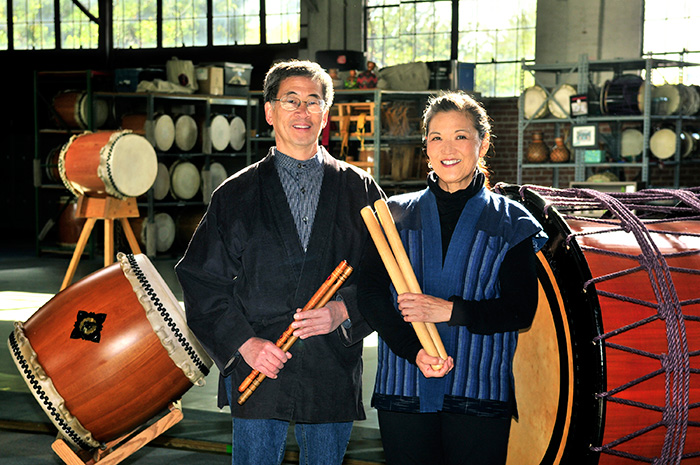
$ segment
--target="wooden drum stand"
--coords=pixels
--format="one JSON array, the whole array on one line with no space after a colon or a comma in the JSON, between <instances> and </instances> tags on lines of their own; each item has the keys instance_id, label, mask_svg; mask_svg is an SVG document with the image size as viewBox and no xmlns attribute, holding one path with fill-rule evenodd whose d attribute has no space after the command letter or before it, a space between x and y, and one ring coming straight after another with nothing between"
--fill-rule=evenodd
<instances>
[{"instance_id":1,"label":"wooden drum stand","mask_svg":"<svg viewBox=\"0 0 700 465\"><path fill-rule=\"evenodd\" d=\"M131 455L156 438L164 432L182 420L183 416L179 400L177 403L170 404L168 413L146 428L138 433L138 429L122 437L106 443L104 448L97 449L93 451L84 451L76 452L60 437L53 442L52 449L67 465L112 465L117 464Z\"/></svg>"},{"instance_id":2,"label":"wooden drum stand","mask_svg":"<svg viewBox=\"0 0 700 465\"><path fill-rule=\"evenodd\" d=\"M104 198L80 196L78 199L76 217L81 218L87 218L80 235L68 269L60 289L61 291L70 285L76 271L79 261L95 224L98 219L104 219L104 266L106 267L113 263L115 257L114 242L114 220L119 219L133 254L141 254L140 248L127 218L139 217L136 199L132 197L123 200L108 196Z\"/></svg>"}]
</instances>

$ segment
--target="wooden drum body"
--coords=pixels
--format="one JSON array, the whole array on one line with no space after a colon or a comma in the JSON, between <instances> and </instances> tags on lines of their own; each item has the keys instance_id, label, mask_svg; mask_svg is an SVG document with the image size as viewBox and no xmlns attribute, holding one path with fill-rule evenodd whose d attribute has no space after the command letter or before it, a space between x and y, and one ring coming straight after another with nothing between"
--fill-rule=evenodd
<instances>
[{"instance_id":1,"label":"wooden drum body","mask_svg":"<svg viewBox=\"0 0 700 465\"><path fill-rule=\"evenodd\" d=\"M700 452L700 223L696 216L700 208L700 193L660 191L642 191L638 193L601 194L590 190L562 190L498 185L497 190L522 203L541 222L550 239L538 256L540 292L537 314L531 328L521 333L514 363L519 419L512 424L508 464L565 464L696 463ZM583 218L581 210L607 210L604 218ZM669 205L669 213L659 213L659 204Z\"/></svg>"},{"instance_id":2,"label":"wooden drum body","mask_svg":"<svg viewBox=\"0 0 700 465\"><path fill-rule=\"evenodd\" d=\"M60 92L54 96L52 103L53 108L60 119L69 127L86 129L90 128L89 109L89 100L87 92L69 90ZM98 128L103 126L108 118L110 111L107 101L95 98L93 101L93 109L92 119L94 123L94 128Z\"/></svg>"},{"instance_id":3,"label":"wooden drum body","mask_svg":"<svg viewBox=\"0 0 700 465\"><path fill-rule=\"evenodd\" d=\"M64 146L59 157L59 172L65 186L77 196L81 195L99 197L111 196L122 199L139 196L147 192L155 181L158 169L156 152L146 138L129 131L105 131L94 133L87 132L72 137Z\"/></svg>"},{"instance_id":4,"label":"wooden drum body","mask_svg":"<svg viewBox=\"0 0 700 465\"><path fill-rule=\"evenodd\" d=\"M118 255L118 263L102 269L77 282L52 298L23 324L17 322L8 343L14 361L36 399L59 431L71 444L84 449L93 449L108 441L113 440L143 424L166 408L169 403L178 400L193 384L202 385L212 363L188 328L180 305L145 255Z\"/></svg>"}]
</instances>

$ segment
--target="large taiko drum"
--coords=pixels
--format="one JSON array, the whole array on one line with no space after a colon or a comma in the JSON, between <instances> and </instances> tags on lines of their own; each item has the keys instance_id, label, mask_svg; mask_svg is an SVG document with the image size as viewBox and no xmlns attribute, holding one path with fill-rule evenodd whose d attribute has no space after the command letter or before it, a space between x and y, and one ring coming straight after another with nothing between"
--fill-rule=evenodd
<instances>
[{"instance_id":1,"label":"large taiko drum","mask_svg":"<svg viewBox=\"0 0 700 465\"><path fill-rule=\"evenodd\" d=\"M640 106L640 90L644 82L643 78L637 75L628 74L624 74L612 80L607 81L601 89L600 104L602 114L609 115L637 115L641 113Z\"/></svg>"},{"instance_id":2,"label":"large taiko drum","mask_svg":"<svg viewBox=\"0 0 700 465\"><path fill-rule=\"evenodd\" d=\"M175 125L171 116L166 114L160 114L154 115L153 119L149 121L146 114L140 113L123 115L121 121L121 128L131 130L136 133L145 136L158 151L165 152L171 149L175 140Z\"/></svg>"},{"instance_id":3,"label":"large taiko drum","mask_svg":"<svg viewBox=\"0 0 700 465\"><path fill-rule=\"evenodd\" d=\"M52 107L62 122L56 121L59 125L64 123L71 128L79 128L86 129L90 128L89 98L87 92L83 91L78 91L68 90L60 92L53 97ZM93 98L92 119L94 123L94 128L99 128L103 126L107 120L110 112L109 104L103 99Z\"/></svg>"},{"instance_id":4,"label":"large taiko drum","mask_svg":"<svg viewBox=\"0 0 700 465\"><path fill-rule=\"evenodd\" d=\"M187 326L182 308L160 275L145 255L130 255L118 254L118 262L89 275L56 295L24 323L17 322L8 342L12 358L36 399L59 431L71 444L84 449L92 449L132 431L157 415L194 385L202 385L212 363Z\"/></svg>"},{"instance_id":5,"label":"large taiko drum","mask_svg":"<svg viewBox=\"0 0 700 465\"><path fill-rule=\"evenodd\" d=\"M523 204L541 223L550 239L538 255L539 297L538 308L532 327L520 334L514 365L519 420L513 422L509 447L508 464L616 464L647 463L695 464L700 453L700 293L700 191L647 191L605 194L590 190L562 190L533 186L525 187L498 185L496 190ZM582 216L585 210L606 212L596 219Z\"/></svg>"},{"instance_id":6,"label":"large taiko drum","mask_svg":"<svg viewBox=\"0 0 700 465\"><path fill-rule=\"evenodd\" d=\"M155 150L145 137L135 134L130 131L106 131L94 133L86 132L72 137L64 146L59 157L59 172L62 180L66 187L77 196L102 197L111 196L123 199L142 195L152 186L156 178L158 168Z\"/></svg>"}]
</instances>

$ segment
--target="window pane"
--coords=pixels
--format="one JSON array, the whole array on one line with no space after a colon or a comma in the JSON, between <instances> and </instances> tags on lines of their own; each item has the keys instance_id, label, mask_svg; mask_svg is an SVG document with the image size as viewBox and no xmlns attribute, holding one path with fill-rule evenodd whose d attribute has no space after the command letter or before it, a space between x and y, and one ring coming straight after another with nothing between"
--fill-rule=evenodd
<instances>
[{"instance_id":1,"label":"window pane","mask_svg":"<svg viewBox=\"0 0 700 465\"><path fill-rule=\"evenodd\" d=\"M300 0L265 0L266 11L265 15L266 27L266 43L270 44L275 43L295 43L300 41Z\"/></svg>"},{"instance_id":2,"label":"window pane","mask_svg":"<svg viewBox=\"0 0 700 465\"><path fill-rule=\"evenodd\" d=\"M13 17L14 33L13 41L15 49L56 49L55 38L54 13L53 0L13 0Z\"/></svg>"},{"instance_id":3,"label":"window pane","mask_svg":"<svg viewBox=\"0 0 700 465\"><path fill-rule=\"evenodd\" d=\"M94 22L70 0L60 0L61 42L61 48L68 49L96 49L98 46L99 25ZM99 9L97 0L81 0L81 4L88 10L93 17L99 18Z\"/></svg>"},{"instance_id":4,"label":"window pane","mask_svg":"<svg viewBox=\"0 0 700 465\"><path fill-rule=\"evenodd\" d=\"M213 37L214 45L230 45L261 44L260 29L260 4L259 0L213 0Z\"/></svg>"},{"instance_id":5,"label":"window pane","mask_svg":"<svg viewBox=\"0 0 700 465\"><path fill-rule=\"evenodd\" d=\"M113 0L113 24L114 48L155 48L157 44L156 0Z\"/></svg>"},{"instance_id":6,"label":"window pane","mask_svg":"<svg viewBox=\"0 0 700 465\"><path fill-rule=\"evenodd\" d=\"M0 2L0 50L7 50L9 46L8 29L7 4L6 2Z\"/></svg>"},{"instance_id":7,"label":"window pane","mask_svg":"<svg viewBox=\"0 0 700 465\"><path fill-rule=\"evenodd\" d=\"M207 46L207 4L206 0L163 0L163 23L162 27L163 47Z\"/></svg>"}]
</instances>

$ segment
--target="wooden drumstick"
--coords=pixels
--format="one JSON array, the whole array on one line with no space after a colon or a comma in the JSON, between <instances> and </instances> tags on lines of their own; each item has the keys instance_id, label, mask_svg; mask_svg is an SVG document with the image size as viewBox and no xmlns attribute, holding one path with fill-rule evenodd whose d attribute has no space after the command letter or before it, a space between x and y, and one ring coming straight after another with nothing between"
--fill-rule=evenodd
<instances>
[{"instance_id":1,"label":"wooden drumstick","mask_svg":"<svg viewBox=\"0 0 700 465\"><path fill-rule=\"evenodd\" d=\"M322 287L325 291L312 308L319 308L324 306L332 297L344 283L353 271L352 267L348 265L344 260L329 277ZM243 404L257 388L266 377L263 373L258 372L257 376L252 380L239 397L237 401L239 405ZM296 341L298 337L291 334L280 347L283 351L287 352ZM328 287L326 285L333 276L335 281ZM343 266L339 276L334 276L342 264ZM321 291L321 287L312 298L313 300ZM286 332L291 330L290 335L293 331L291 325Z\"/></svg>"},{"instance_id":2,"label":"wooden drumstick","mask_svg":"<svg viewBox=\"0 0 700 465\"><path fill-rule=\"evenodd\" d=\"M307 303L301 310L304 311L322 306L323 304L319 305L320 302L349 266L346 260L343 260L329 276ZM238 388L239 392L243 392L249 387L251 383L260 373L258 370L252 370L246 379L242 382ZM278 339L276 343L276 347L282 347L287 340L292 335L294 328L290 325Z\"/></svg>"},{"instance_id":3,"label":"wooden drumstick","mask_svg":"<svg viewBox=\"0 0 700 465\"><path fill-rule=\"evenodd\" d=\"M409 291L406 281L386 239L379 223L371 207L369 206L363 208L360 212L393 284L396 290L399 295ZM413 322L411 324L424 350L430 355L436 357L440 356L433 340L424 322ZM443 365L434 365L434 369L438 369Z\"/></svg>"},{"instance_id":4,"label":"wooden drumstick","mask_svg":"<svg viewBox=\"0 0 700 465\"><path fill-rule=\"evenodd\" d=\"M392 215L385 200L380 198L374 204L377 215L386 235L399 267L408 287L408 291L412 293L422 294L421 288L399 235ZM443 360L447 360L447 354L438 331L434 323L426 322L425 325L437 349L439 355Z\"/></svg>"}]
</instances>

